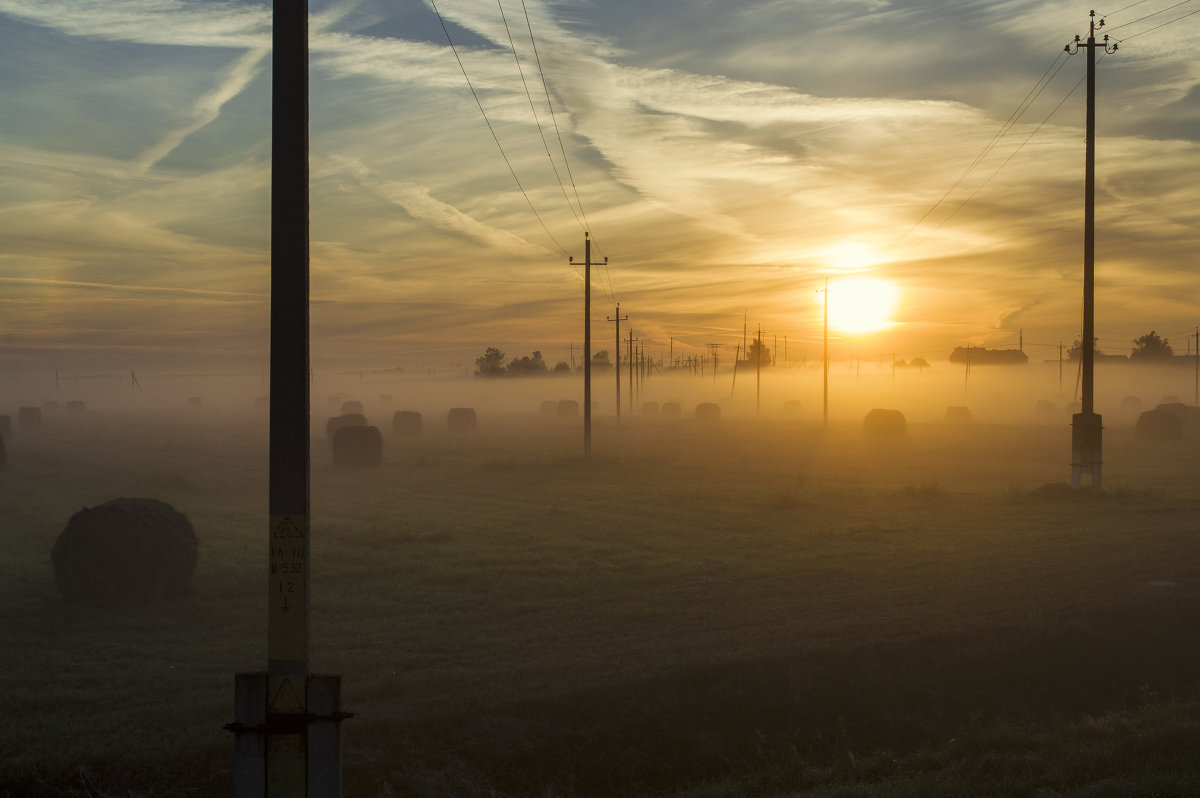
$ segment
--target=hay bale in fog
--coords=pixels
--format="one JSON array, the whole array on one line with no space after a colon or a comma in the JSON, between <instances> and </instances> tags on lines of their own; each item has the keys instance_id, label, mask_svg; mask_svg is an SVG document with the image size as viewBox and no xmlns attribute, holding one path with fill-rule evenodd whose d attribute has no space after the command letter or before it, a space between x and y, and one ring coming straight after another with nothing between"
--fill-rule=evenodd
<instances>
[{"instance_id":1,"label":"hay bale in fog","mask_svg":"<svg viewBox=\"0 0 1200 798\"><path fill-rule=\"evenodd\" d=\"M864 418L863 425L864 432L868 437L876 439L890 439L901 438L906 435L906 419L899 410L877 408L869 411Z\"/></svg>"},{"instance_id":2,"label":"hay bale in fog","mask_svg":"<svg viewBox=\"0 0 1200 798\"><path fill-rule=\"evenodd\" d=\"M345 426L336 430L333 436L333 455L335 466L352 468L371 468L380 466L382 458L382 437L378 428L371 426Z\"/></svg>"},{"instance_id":3,"label":"hay bale in fog","mask_svg":"<svg viewBox=\"0 0 1200 798\"><path fill-rule=\"evenodd\" d=\"M361 414L353 413L355 414L345 414L329 418L325 428L328 439L332 440L336 432L343 427L360 426L367 426L367 419Z\"/></svg>"},{"instance_id":4,"label":"hay bale in fog","mask_svg":"<svg viewBox=\"0 0 1200 798\"><path fill-rule=\"evenodd\" d=\"M85 411L85 403L80 400L71 400L66 403L65 409L67 414L72 415L82 415Z\"/></svg>"},{"instance_id":5,"label":"hay bale in fog","mask_svg":"<svg viewBox=\"0 0 1200 798\"><path fill-rule=\"evenodd\" d=\"M189 407L198 408L203 406L203 401L201 397L188 397L187 404Z\"/></svg>"},{"instance_id":6,"label":"hay bale in fog","mask_svg":"<svg viewBox=\"0 0 1200 798\"><path fill-rule=\"evenodd\" d=\"M1149 441L1173 441L1182 439L1184 423L1180 417L1161 406L1152 410L1143 412L1139 415L1136 423L1135 432L1137 439Z\"/></svg>"},{"instance_id":7,"label":"hay bale in fog","mask_svg":"<svg viewBox=\"0 0 1200 798\"><path fill-rule=\"evenodd\" d=\"M51 554L57 587L67 600L92 605L137 605L188 594L198 555L198 541L192 526L186 517L168 504L155 499L119 498L76 512L56 541Z\"/></svg>"},{"instance_id":8,"label":"hay bale in fog","mask_svg":"<svg viewBox=\"0 0 1200 798\"><path fill-rule=\"evenodd\" d=\"M660 412L660 407L658 402L652 401L642 403L642 413L649 415L658 415Z\"/></svg>"},{"instance_id":9,"label":"hay bale in fog","mask_svg":"<svg viewBox=\"0 0 1200 798\"><path fill-rule=\"evenodd\" d=\"M341 408L341 412L343 415L354 414L364 414L364 408L361 401L353 400L342 401Z\"/></svg>"},{"instance_id":10,"label":"hay bale in fog","mask_svg":"<svg viewBox=\"0 0 1200 798\"><path fill-rule=\"evenodd\" d=\"M43 410L48 413L52 413L57 412L60 408L59 402L52 400L43 403Z\"/></svg>"},{"instance_id":11,"label":"hay bale in fog","mask_svg":"<svg viewBox=\"0 0 1200 798\"><path fill-rule=\"evenodd\" d=\"M557 417L558 403L556 400L546 400L541 402L540 407L540 415L547 417Z\"/></svg>"},{"instance_id":12,"label":"hay bale in fog","mask_svg":"<svg viewBox=\"0 0 1200 798\"><path fill-rule=\"evenodd\" d=\"M695 411L695 418L699 421L716 421L721 419L721 409L718 404L711 402L704 402L697 405Z\"/></svg>"},{"instance_id":13,"label":"hay bale in fog","mask_svg":"<svg viewBox=\"0 0 1200 798\"><path fill-rule=\"evenodd\" d=\"M402 410L394 412L392 426L393 434L400 436L405 436L410 437L420 435L422 426L422 417L421 413L414 411Z\"/></svg>"},{"instance_id":14,"label":"hay bale in fog","mask_svg":"<svg viewBox=\"0 0 1200 798\"><path fill-rule=\"evenodd\" d=\"M477 430L477 420L474 408L451 408L448 413L447 418L447 430L451 432L467 432Z\"/></svg>"},{"instance_id":15,"label":"hay bale in fog","mask_svg":"<svg viewBox=\"0 0 1200 798\"><path fill-rule=\"evenodd\" d=\"M1123 410L1133 412L1140 411L1142 407L1142 401L1138 396L1124 396L1121 401L1121 407Z\"/></svg>"},{"instance_id":16,"label":"hay bale in fog","mask_svg":"<svg viewBox=\"0 0 1200 798\"><path fill-rule=\"evenodd\" d=\"M12 424L11 417L7 415L0 415L0 437L8 438L12 438Z\"/></svg>"},{"instance_id":17,"label":"hay bale in fog","mask_svg":"<svg viewBox=\"0 0 1200 798\"><path fill-rule=\"evenodd\" d=\"M663 417L676 418L682 417L682 404L679 402L664 402L661 407L661 414Z\"/></svg>"},{"instance_id":18,"label":"hay bale in fog","mask_svg":"<svg viewBox=\"0 0 1200 798\"><path fill-rule=\"evenodd\" d=\"M580 410L578 400L562 399L557 402L556 411L556 417L566 419L573 419L578 417Z\"/></svg>"},{"instance_id":19,"label":"hay bale in fog","mask_svg":"<svg viewBox=\"0 0 1200 798\"><path fill-rule=\"evenodd\" d=\"M800 400L786 400L783 405L783 412L786 416L793 417L801 415L802 405Z\"/></svg>"},{"instance_id":20,"label":"hay bale in fog","mask_svg":"<svg viewBox=\"0 0 1200 798\"><path fill-rule=\"evenodd\" d=\"M17 416L18 425L22 428L37 428L41 426L42 422L42 413L41 408L29 406L19 408Z\"/></svg>"},{"instance_id":21,"label":"hay bale in fog","mask_svg":"<svg viewBox=\"0 0 1200 798\"><path fill-rule=\"evenodd\" d=\"M1161 403L1154 410L1161 410L1170 413L1178 418L1185 429L1194 426L1200 426L1200 408L1192 405L1187 405L1180 402L1175 402L1171 403Z\"/></svg>"},{"instance_id":22,"label":"hay bale in fog","mask_svg":"<svg viewBox=\"0 0 1200 798\"><path fill-rule=\"evenodd\" d=\"M945 412L944 417L947 422L962 423L971 422L971 414L969 408L965 406L949 406Z\"/></svg>"}]
</instances>

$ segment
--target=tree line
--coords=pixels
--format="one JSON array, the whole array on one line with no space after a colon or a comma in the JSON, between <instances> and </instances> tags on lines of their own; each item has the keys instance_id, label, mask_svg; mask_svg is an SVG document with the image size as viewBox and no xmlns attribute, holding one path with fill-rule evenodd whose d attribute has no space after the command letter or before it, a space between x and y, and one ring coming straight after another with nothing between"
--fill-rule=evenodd
<instances>
[{"instance_id":1,"label":"tree line","mask_svg":"<svg viewBox=\"0 0 1200 798\"><path fill-rule=\"evenodd\" d=\"M532 376L550 374L569 374L573 370L571 364L565 361L560 361L550 368L544 359L541 351L536 350L530 355L509 359L505 352L495 347L488 347L483 354L475 360L476 370L474 374L478 377ZM592 358L593 369L602 369L613 368L607 350L599 350Z\"/></svg>"}]
</instances>

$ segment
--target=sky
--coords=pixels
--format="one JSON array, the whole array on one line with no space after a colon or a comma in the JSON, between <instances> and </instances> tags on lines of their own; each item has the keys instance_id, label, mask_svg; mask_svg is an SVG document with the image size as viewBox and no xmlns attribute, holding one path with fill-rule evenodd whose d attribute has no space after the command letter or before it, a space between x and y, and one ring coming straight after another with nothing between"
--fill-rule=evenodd
<instances>
[{"instance_id":1,"label":"sky","mask_svg":"<svg viewBox=\"0 0 1200 798\"><path fill-rule=\"evenodd\" d=\"M592 297L592 350L614 347L616 303L634 336L656 357L700 355L720 343L727 359L758 328L778 358L819 358L827 280L832 357L945 358L955 346L1025 347L1032 359L1052 358L1081 331L1084 181L1085 55L1062 52L1076 34L1087 36L1090 7L1074 1L920 2L873 0L391 0L310 0L311 348L314 369L403 369L463 373L489 345L516 357L539 350L550 364L578 355L584 339L584 232L593 238ZM230 0L0 0L0 372L258 369L269 363L271 5ZM1197 253L1200 236L1200 3L1143 0L1096 9L1118 50L1097 63L1096 330L1102 352L1127 353L1134 338L1154 328L1182 353L1200 317Z\"/></svg>"}]
</instances>

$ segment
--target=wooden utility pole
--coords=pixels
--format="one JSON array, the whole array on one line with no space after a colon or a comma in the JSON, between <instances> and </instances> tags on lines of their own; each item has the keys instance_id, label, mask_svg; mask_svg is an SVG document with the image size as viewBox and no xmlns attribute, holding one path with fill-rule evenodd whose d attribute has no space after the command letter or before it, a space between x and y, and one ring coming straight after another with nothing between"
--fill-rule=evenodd
<instances>
[{"instance_id":1,"label":"wooden utility pole","mask_svg":"<svg viewBox=\"0 0 1200 798\"><path fill-rule=\"evenodd\" d=\"M276 1L273 14L271 222L271 330L269 474L267 673L238 673L235 684L235 721L225 727L235 733L234 798L303 798L307 796L341 796L340 721L349 715L340 711L340 677L309 674L310 480L308 64L308 0Z\"/></svg>"},{"instance_id":2,"label":"wooden utility pole","mask_svg":"<svg viewBox=\"0 0 1200 798\"><path fill-rule=\"evenodd\" d=\"M584 351L584 453L586 457L591 455L591 348L590 315L591 306L590 295L591 241L589 233L585 231L585 262ZM607 266L608 260L606 256L603 263ZM569 261L573 266L573 257L569 257Z\"/></svg>"},{"instance_id":3,"label":"wooden utility pole","mask_svg":"<svg viewBox=\"0 0 1200 798\"><path fill-rule=\"evenodd\" d=\"M614 368L616 380L616 415L617 423L620 424L621 418L621 391L620 368L620 359L619 354L621 341L619 332L620 322L623 320L628 320L628 315L622 317L620 314L620 306L617 302L615 316L611 318L606 317L606 321L615 322L616 337Z\"/></svg>"},{"instance_id":4,"label":"wooden utility pole","mask_svg":"<svg viewBox=\"0 0 1200 798\"><path fill-rule=\"evenodd\" d=\"M1084 222L1083 329L1081 345L1081 371L1083 387L1081 412L1073 415L1072 434L1072 487L1080 490L1082 473L1091 473L1093 492L1101 491L1102 449L1102 418L1094 410L1095 309L1094 300L1094 200L1095 178L1095 77L1096 49L1101 47L1107 54L1117 50L1116 43L1109 49L1107 34L1099 44L1094 34L1097 28L1095 11L1090 11L1089 35L1084 43L1078 35L1063 49L1070 55L1082 48L1087 51L1086 66L1085 199ZM1103 27L1105 21L1101 18L1098 27Z\"/></svg>"}]
</instances>

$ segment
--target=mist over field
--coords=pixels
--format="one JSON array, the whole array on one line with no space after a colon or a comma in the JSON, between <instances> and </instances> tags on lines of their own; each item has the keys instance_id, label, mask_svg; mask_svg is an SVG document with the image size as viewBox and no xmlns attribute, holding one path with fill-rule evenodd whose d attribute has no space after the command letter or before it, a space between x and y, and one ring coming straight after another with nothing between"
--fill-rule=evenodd
<instances>
[{"instance_id":1,"label":"mist over field","mask_svg":"<svg viewBox=\"0 0 1200 798\"><path fill-rule=\"evenodd\" d=\"M1096 404L1106 423L1104 493L1069 491L1071 371L1049 366L897 369L864 362L830 369L830 428L821 425L821 369L763 370L757 409L755 373L651 376L636 391L632 413L624 374L619 425L611 370L594 375L593 456L584 458L582 415L558 416L559 400L582 401L582 377L445 378L387 373L314 373L312 393L312 667L344 676L346 795L845 795L1083 794L1109 783L1122 795L1189 795L1200 787L1200 764L1189 753L1199 744L1196 618L1200 617L1200 449L1195 426L1176 441L1142 441L1133 428L1139 413L1172 396L1191 404L1191 370L1099 365ZM14 418L0 490L6 513L0 529L0 713L23 722L0 724L0 795L229 795L233 673L263 668L266 653L267 393L262 375L171 376L148 373L94 378L8 378L0 389L0 411ZM188 517L199 541L199 559L188 595L134 608L91 607L67 601L57 588L49 552L75 512L120 497L160 499ZM378 468L336 467L324 424L355 400L384 439ZM903 437L875 441L863 432L863 414L874 407L899 409L908 421ZM476 409L478 430L449 433L446 413L456 406ZM392 431L396 410L422 413L419 436ZM40 427L16 423L21 406L42 408ZM720 420L696 419L700 402L720 404ZM947 407L969 407L971 421L946 421Z\"/></svg>"}]
</instances>

